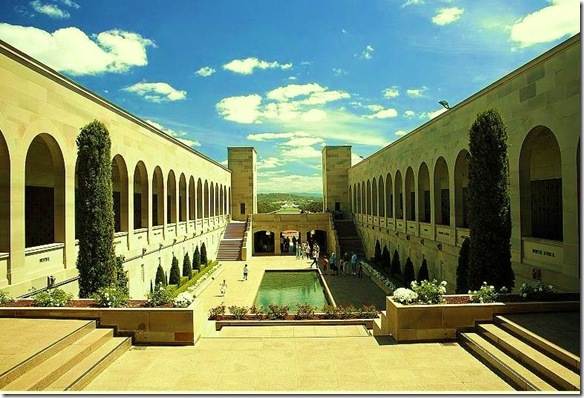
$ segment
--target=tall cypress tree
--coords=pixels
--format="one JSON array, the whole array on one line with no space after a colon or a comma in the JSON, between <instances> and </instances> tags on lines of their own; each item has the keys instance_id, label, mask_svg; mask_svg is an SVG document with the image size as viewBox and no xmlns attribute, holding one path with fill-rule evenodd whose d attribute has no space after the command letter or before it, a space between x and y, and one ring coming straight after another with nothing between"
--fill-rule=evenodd
<instances>
[{"instance_id":1,"label":"tall cypress tree","mask_svg":"<svg viewBox=\"0 0 584 398\"><path fill-rule=\"evenodd\" d=\"M183 260L183 268L182 270L183 276L188 276L186 277L191 278L192 274L192 267L190 259L188 252L186 253L185 254Z\"/></svg>"},{"instance_id":2,"label":"tall cypress tree","mask_svg":"<svg viewBox=\"0 0 584 398\"><path fill-rule=\"evenodd\" d=\"M424 258L422 261L422 263L417 275L416 279L418 283L422 282L424 280L429 281L429 271L427 263L427 260Z\"/></svg>"},{"instance_id":3,"label":"tall cypress tree","mask_svg":"<svg viewBox=\"0 0 584 398\"><path fill-rule=\"evenodd\" d=\"M201 265L204 267L208 266L207 265L207 252L206 247L204 241L201 245Z\"/></svg>"},{"instance_id":4,"label":"tall cypress tree","mask_svg":"<svg viewBox=\"0 0 584 398\"><path fill-rule=\"evenodd\" d=\"M160 284L166 285L166 276L164 271L161 265L158 265L156 274L155 279L155 285L157 286Z\"/></svg>"},{"instance_id":5,"label":"tall cypress tree","mask_svg":"<svg viewBox=\"0 0 584 398\"><path fill-rule=\"evenodd\" d=\"M456 293L462 294L466 294L469 290L469 265L470 243L470 239L466 238L463 242L459 254L458 263L456 273Z\"/></svg>"},{"instance_id":6,"label":"tall cypress tree","mask_svg":"<svg viewBox=\"0 0 584 398\"><path fill-rule=\"evenodd\" d=\"M86 298L101 288L115 285L117 279L116 260L114 249L114 220L112 175L111 142L107 129L103 123L96 120L82 128L76 141L78 149L77 166L77 190L78 204L76 217L79 221L77 234L79 241L79 250L77 260L77 266L79 274L79 298Z\"/></svg>"},{"instance_id":7,"label":"tall cypress tree","mask_svg":"<svg viewBox=\"0 0 584 398\"><path fill-rule=\"evenodd\" d=\"M384 246L382 254L382 265L383 269L390 270L391 264L390 255L387 246Z\"/></svg>"},{"instance_id":8,"label":"tall cypress tree","mask_svg":"<svg viewBox=\"0 0 584 398\"><path fill-rule=\"evenodd\" d=\"M376 264L380 265L382 258L382 253L380 244L379 240L376 240L376 242L374 252L374 260Z\"/></svg>"},{"instance_id":9,"label":"tall cypress tree","mask_svg":"<svg viewBox=\"0 0 584 398\"><path fill-rule=\"evenodd\" d=\"M506 128L498 111L491 109L479 114L470 129L469 151L470 155L468 182L468 206L470 237L469 276L469 288L473 290L480 288L483 282L494 285L497 290L504 286L513 289L515 276L511 264L511 226L509 188L509 175L507 151L507 135Z\"/></svg>"},{"instance_id":10,"label":"tall cypress tree","mask_svg":"<svg viewBox=\"0 0 584 398\"><path fill-rule=\"evenodd\" d=\"M201 265L199 248L200 247L196 246L195 251L193 256L193 260L192 265L193 269L200 271L200 263Z\"/></svg>"},{"instance_id":11,"label":"tall cypress tree","mask_svg":"<svg viewBox=\"0 0 584 398\"><path fill-rule=\"evenodd\" d=\"M177 285L180 283L180 278L181 274L180 272L178 259L173 255L170 272L168 284Z\"/></svg>"},{"instance_id":12,"label":"tall cypress tree","mask_svg":"<svg viewBox=\"0 0 584 398\"><path fill-rule=\"evenodd\" d=\"M391 262L391 274L393 275L397 275L401 274L401 265L398 250L397 252L397 248L394 252Z\"/></svg>"},{"instance_id":13,"label":"tall cypress tree","mask_svg":"<svg viewBox=\"0 0 584 398\"><path fill-rule=\"evenodd\" d=\"M404 285L408 288L410 288L411 284L415 279L415 273L412 260L408 256L404 267Z\"/></svg>"}]
</instances>

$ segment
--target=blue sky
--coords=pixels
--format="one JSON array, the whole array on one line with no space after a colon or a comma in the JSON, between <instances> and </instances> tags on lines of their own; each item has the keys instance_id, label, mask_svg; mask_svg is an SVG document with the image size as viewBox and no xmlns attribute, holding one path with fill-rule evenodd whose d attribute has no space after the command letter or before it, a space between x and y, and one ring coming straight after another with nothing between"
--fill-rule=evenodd
<instances>
[{"instance_id":1,"label":"blue sky","mask_svg":"<svg viewBox=\"0 0 584 398\"><path fill-rule=\"evenodd\" d=\"M445 111L437 102L443 99L455 104L580 31L580 0L297 0L291 1L171 0L22 0L0 1L0 38L137 116L144 119L226 166L227 146L254 146L258 153L259 192L322 192L321 151L324 145L352 145L355 163Z\"/></svg>"}]
</instances>

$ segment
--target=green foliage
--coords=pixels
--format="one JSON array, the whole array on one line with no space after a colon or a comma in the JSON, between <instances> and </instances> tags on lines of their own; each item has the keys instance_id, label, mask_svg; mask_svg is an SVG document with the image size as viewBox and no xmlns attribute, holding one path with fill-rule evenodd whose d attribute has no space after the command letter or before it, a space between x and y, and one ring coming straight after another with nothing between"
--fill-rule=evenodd
<instances>
[{"instance_id":1,"label":"green foliage","mask_svg":"<svg viewBox=\"0 0 584 398\"><path fill-rule=\"evenodd\" d=\"M91 295L91 297L95 302L98 307L117 308L126 306L129 300L129 297L126 289L118 287L101 287L98 291Z\"/></svg>"},{"instance_id":2,"label":"green foliage","mask_svg":"<svg viewBox=\"0 0 584 398\"><path fill-rule=\"evenodd\" d=\"M415 272L414 268L413 263L409 256L408 255L404 268L404 285L406 286L410 286L413 281L415 281Z\"/></svg>"},{"instance_id":3,"label":"green foliage","mask_svg":"<svg viewBox=\"0 0 584 398\"><path fill-rule=\"evenodd\" d=\"M235 319L239 320L244 319L245 315L249 312L249 308L245 306L238 306L234 305L229 307L229 311L233 316L234 314Z\"/></svg>"},{"instance_id":4,"label":"green foliage","mask_svg":"<svg viewBox=\"0 0 584 398\"><path fill-rule=\"evenodd\" d=\"M389 271L391 267L391 263L389 250L388 250L387 246L384 246L382 254L382 268Z\"/></svg>"},{"instance_id":5,"label":"green foliage","mask_svg":"<svg viewBox=\"0 0 584 398\"><path fill-rule=\"evenodd\" d=\"M206 267L208 263L206 246L204 242L201 245L201 263L203 267Z\"/></svg>"},{"instance_id":6,"label":"green foliage","mask_svg":"<svg viewBox=\"0 0 584 398\"><path fill-rule=\"evenodd\" d=\"M14 301L14 299L7 293L3 291L0 291L0 304L6 304Z\"/></svg>"},{"instance_id":7,"label":"green foliage","mask_svg":"<svg viewBox=\"0 0 584 398\"><path fill-rule=\"evenodd\" d=\"M366 319L375 318L378 316L378 312L374 304L367 305L369 304L363 304L362 307L358 308L357 311L358 317L362 319Z\"/></svg>"},{"instance_id":8,"label":"green foliage","mask_svg":"<svg viewBox=\"0 0 584 398\"><path fill-rule=\"evenodd\" d=\"M463 242L459 254L458 263L456 273L456 293L463 294L467 293L469 290L469 265L470 243L470 239L466 238Z\"/></svg>"},{"instance_id":9,"label":"green foliage","mask_svg":"<svg viewBox=\"0 0 584 398\"><path fill-rule=\"evenodd\" d=\"M166 279L164 271L161 265L160 264L157 268L157 270L155 280L155 285L158 286L159 284L166 285Z\"/></svg>"},{"instance_id":10,"label":"green foliage","mask_svg":"<svg viewBox=\"0 0 584 398\"><path fill-rule=\"evenodd\" d=\"M174 256L173 255L172 262L170 273L169 284L172 285L179 285L180 283L180 277L181 277L178 259Z\"/></svg>"},{"instance_id":11,"label":"green foliage","mask_svg":"<svg viewBox=\"0 0 584 398\"><path fill-rule=\"evenodd\" d=\"M469 277L469 289L478 289L484 280L490 283L498 289L504 286L513 289L515 276L511 264L511 224L509 190L509 172L507 152L507 135L506 128L498 111L492 109L479 113L469 132L470 137L469 146L470 157L468 181L468 209L470 234Z\"/></svg>"},{"instance_id":12,"label":"green foliage","mask_svg":"<svg viewBox=\"0 0 584 398\"><path fill-rule=\"evenodd\" d=\"M73 299L73 295L59 288L53 288L38 293L33 296L33 306L42 307L63 307L68 305Z\"/></svg>"},{"instance_id":13,"label":"green foliage","mask_svg":"<svg viewBox=\"0 0 584 398\"><path fill-rule=\"evenodd\" d=\"M257 195L257 213L270 213L278 211L287 200L290 199L297 205L299 210L303 210L311 212L323 212L323 207L322 196L315 197L315 196L302 195L283 193L266 193Z\"/></svg>"},{"instance_id":14,"label":"green foliage","mask_svg":"<svg viewBox=\"0 0 584 398\"><path fill-rule=\"evenodd\" d=\"M471 301L475 303L490 303L497 302L499 297L499 293L498 293L493 285L488 286L486 282L484 282L480 289L468 293L471 294ZM501 291L502 293L506 292L506 288L502 288Z\"/></svg>"},{"instance_id":15,"label":"green foliage","mask_svg":"<svg viewBox=\"0 0 584 398\"><path fill-rule=\"evenodd\" d=\"M394 252L391 262L391 274L393 275L397 275L401 274L401 265L398 250L397 252L397 248Z\"/></svg>"},{"instance_id":16,"label":"green foliage","mask_svg":"<svg viewBox=\"0 0 584 398\"><path fill-rule=\"evenodd\" d=\"M339 319L347 319L352 318L354 313L356 313L356 309L354 306L350 305L340 305L338 306L337 307L337 312Z\"/></svg>"},{"instance_id":17,"label":"green foliage","mask_svg":"<svg viewBox=\"0 0 584 398\"><path fill-rule=\"evenodd\" d=\"M123 267L123 256L116 256L116 282L113 287L121 292L127 296L129 295L128 282L128 278L125 271Z\"/></svg>"},{"instance_id":18,"label":"green foliage","mask_svg":"<svg viewBox=\"0 0 584 398\"><path fill-rule=\"evenodd\" d=\"M182 276L187 276L185 277L191 278L192 274L192 268L190 258L188 253L185 253L183 260Z\"/></svg>"},{"instance_id":19,"label":"green foliage","mask_svg":"<svg viewBox=\"0 0 584 398\"><path fill-rule=\"evenodd\" d=\"M380 264L382 259L382 254L379 240L376 240L376 242L374 252L374 260L376 264Z\"/></svg>"},{"instance_id":20,"label":"green foliage","mask_svg":"<svg viewBox=\"0 0 584 398\"><path fill-rule=\"evenodd\" d=\"M78 206L76 210L77 234L79 241L79 250L77 258L77 267L79 271L79 297L86 298L101 288L115 285L117 280L116 261L113 242L114 236L114 220L112 175L111 142L107 129L103 123L96 120L83 127L76 141L78 149L77 158L77 189L76 193Z\"/></svg>"},{"instance_id":21,"label":"green foliage","mask_svg":"<svg viewBox=\"0 0 584 398\"><path fill-rule=\"evenodd\" d=\"M175 294L178 294L187 290L192 286L196 284L196 282L202 278L206 278L208 275L206 274L213 272L213 266L219 262L215 261L210 263L212 264L211 265L200 272L196 273L192 278L175 290Z\"/></svg>"},{"instance_id":22,"label":"green foliage","mask_svg":"<svg viewBox=\"0 0 584 398\"><path fill-rule=\"evenodd\" d=\"M212 320L220 320L224 316L226 311L226 307L223 305L219 305L219 306L211 308L209 311L209 319Z\"/></svg>"},{"instance_id":23,"label":"green foliage","mask_svg":"<svg viewBox=\"0 0 584 398\"><path fill-rule=\"evenodd\" d=\"M157 284L155 287L153 292L146 295L149 306L153 307L167 304L172 302L174 296L171 290L162 284Z\"/></svg>"},{"instance_id":24,"label":"green foliage","mask_svg":"<svg viewBox=\"0 0 584 398\"><path fill-rule=\"evenodd\" d=\"M289 306L279 306L274 304L270 304L268 310L267 317L272 320L279 319L281 320L286 319L287 316L289 311Z\"/></svg>"},{"instance_id":25,"label":"green foliage","mask_svg":"<svg viewBox=\"0 0 584 398\"><path fill-rule=\"evenodd\" d=\"M200 271L201 267L200 266L201 262L201 258L198 245L197 247L196 245L195 251L193 257L192 268L195 270Z\"/></svg>"},{"instance_id":26,"label":"green foliage","mask_svg":"<svg viewBox=\"0 0 584 398\"><path fill-rule=\"evenodd\" d=\"M421 267L418 271L417 277L416 279L418 283L420 283L424 280L429 280L429 272L427 262L428 261L424 258L422 261Z\"/></svg>"},{"instance_id":27,"label":"green foliage","mask_svg":"<svg viewBox=\"0 0 584 398\"><path fill-rule=\"evenodd\" d=\"M520 289L520 294L523 299L531 301L549 301L555 299L557 293L553 289L553 285L547 285L540 281L533 285L523 283Z\"/></svg>"},{"instance_id":28,"label":"green foliage","mask_svg":"<svg viewBox=\"0 0 584 398\"><path fill-rule=\"evenodd\" d=\"M261 320L265 318L266 316L266 308L263 306L258 307L254 306L252 306L249 310L250 314L254 314L257 318L257 319Z\"/></svg>"},{"instance_id":29,"label":"green foliage","mask_svg":"<svg viewBox=\"0 0 584 398\"><path fill-rule=\"evenodd\" d=\"M443 296L446 292L446 282L442 281L439 285L436 280L430 281L423 281L419 284L415 281L411 283L411 288L417 295L418 301L422 304L438 304L443 302Z\"/></svg>"},{"instance_id":30,"label":"green foliage","mask_svg":"<svg viewBox=\"0 0 584 398\"><path fill-rule=\"evenodd\" d=\"M296 303L297 311L295 315L295 319L314 319L315 310L318 308L307 303L301 304L298 303L297 305Z\"/></svg>"},{"instance_id":31,"label":"green foliage","mask_svg":"<svg viewBox=\"0 0 584 398\"><path fill-rule=\"evenodd\" d=\"M151 279L150 281L150 290L149 290L151 294L153 291L153 283Z\"/></svg>"}]
</instances>

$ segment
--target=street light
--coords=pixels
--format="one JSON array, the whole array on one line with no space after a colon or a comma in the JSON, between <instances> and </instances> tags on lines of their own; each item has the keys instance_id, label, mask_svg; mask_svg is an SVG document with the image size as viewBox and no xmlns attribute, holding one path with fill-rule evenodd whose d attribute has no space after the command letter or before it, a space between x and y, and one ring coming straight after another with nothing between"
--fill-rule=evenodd
<instances>
[{"instance_id":1,"label":"street light","mask_svg":"<svg viewBox=\"0 0 584 398\"><path fill-rule=\"evenodd\" d=\"M443 106L446 109L451 109L447 101L443 100L439 101L439 104Z\"/></svg>"}]
</instances>

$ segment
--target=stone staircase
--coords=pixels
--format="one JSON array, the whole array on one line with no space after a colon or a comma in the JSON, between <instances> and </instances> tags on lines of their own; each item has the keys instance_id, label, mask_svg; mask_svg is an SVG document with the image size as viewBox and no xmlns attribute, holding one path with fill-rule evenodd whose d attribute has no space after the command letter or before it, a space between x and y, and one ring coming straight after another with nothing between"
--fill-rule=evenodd
<instances>
[{"instance_id":1,"label":"stone staircase","mask_svg":"<svg viewBox=\"0 0 584 398\"><path fill-rule=\"evenodd\" d=\"M358 257L362 259L366 259L366 256L361 239L352 220L334 220L334 227L336 231L341 252L336 255L341 256L346 252L350 253L353 252L357 253Z\"/></svg>"},{"instance_id":2,"label":"stone staircase","mask_svg":"<svg viewBox=\"0 0 584 398\"><path fill-rule=\"evenodd\" d=\"M8 369L3 368L0 377L0 391L4 392L43 391L78 391L82 389L117 358L131 347L131 337L114 337L112 329L96 328L96 321L45 320L58 326L51 329L57 335L55 339L28 351L22 346L27 343L12 340L11 344L21 346L16 348L26 354L10 365ZM68 322L79 322L80 326L59 334L59 326ZM22 333L27 339L34 338L34 331L29 331ZM13 320L14 324L19 321Z\"/></svg>"},{"instance_id":3,"label":"stone staircase","mask_svg":"<svg viewBox=\"0 0 584 398\"><path fill-rule=\"evenodd\" d=\"M496 316L492 323L477 323L474 331L458 332L458 339L461 345L487 363L498 373L518 389L524 391L580 391L580 358L556 345L546 340L502 316Z\"/></svg>"},{"instance_id":4,"label":"stone staircase","mask_svg":"<svg viewBox=\"0 0 584 398\"><path fill-rule=\"evenodd\" d=\"M246 222L231 221L227 226L223 237L219 245L217 256L217 260L222 261L236 261L241 260L241 249L246 229Z\"/></svg>"}]
</instances>

